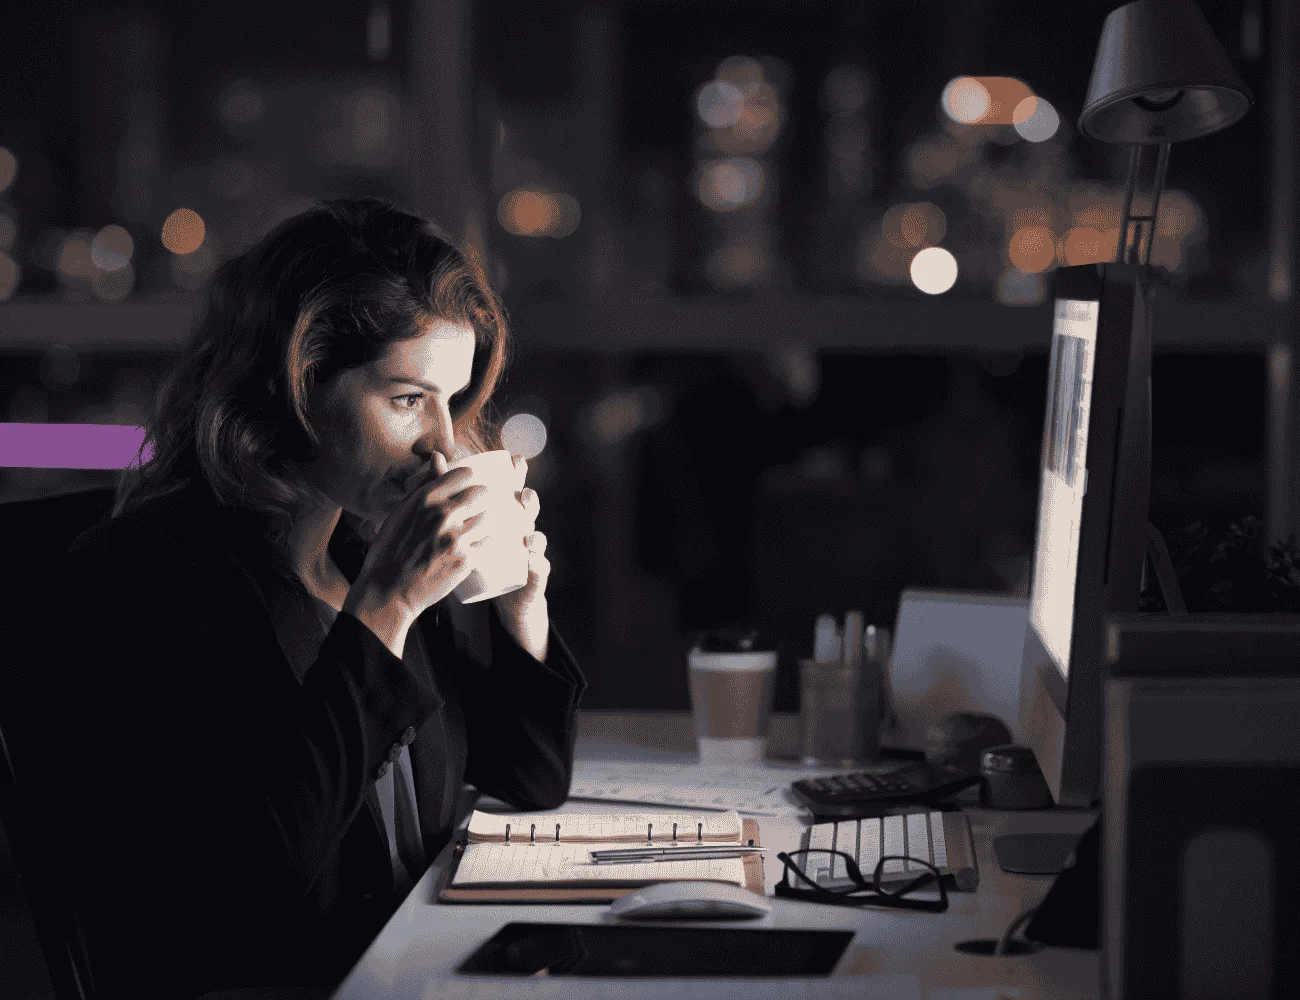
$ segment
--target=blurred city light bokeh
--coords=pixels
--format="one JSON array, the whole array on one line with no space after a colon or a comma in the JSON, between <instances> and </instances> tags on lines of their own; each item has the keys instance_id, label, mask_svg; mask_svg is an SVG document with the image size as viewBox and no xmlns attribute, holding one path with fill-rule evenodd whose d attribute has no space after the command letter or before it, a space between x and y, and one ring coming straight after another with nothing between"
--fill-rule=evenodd
<instances>
[{"instance_id":1,"label":"blurred city light bokeh","mask_svg":"<svg viewBox=\"0 0 1300 1000\"><path fill-rule=\"evenodd\" d=\"M804 651L816 613L857 607L887 626L904 585L1024 592L1027 582L1054 270L1115 257L1128 152L1081 138L1077 123L1103 19L1116 2L968 4L702 0L321 0L309 9L250 0L205 4L52 1L6 6L0 47L0 421L141 425L213 270L318 198L375 194L427 215L481 256L510 314L517 352L497 403L507 442L528 459L553 562L551 606L591 675L591 707L683 707L685 648L694 629L758 617L775 631L785 663ZM1268 1L1200 4L1260 105L1228 131L1173 148L1151 257L1176 320L1158 324L1155 369L1153 521L1172 536L1188 521L1261 511L1265 492L1265 354L1286 284L1270 251L1273 137ZM111 483L104 471L0 469L2 499ZM794 708L792 672L779 679L777 708Z\"/></svg>"}]
</instances>

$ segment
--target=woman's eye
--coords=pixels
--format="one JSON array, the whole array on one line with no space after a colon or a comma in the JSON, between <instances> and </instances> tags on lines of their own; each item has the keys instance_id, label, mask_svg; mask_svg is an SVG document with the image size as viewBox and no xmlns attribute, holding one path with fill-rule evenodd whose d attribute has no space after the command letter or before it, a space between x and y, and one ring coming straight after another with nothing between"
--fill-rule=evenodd
<instances>
[{"instance_id":1,"label":"woman's eye","mask_svg":"<svg viewBox=\"0 0 1300 1000\"><path fill-rule=\"evenodd\" d=\"M400 405L402 409L412 410L417 407L403 404L403 400L413 400L417 401L423 398L424 393L413 393L404 395L394 398Z\"/></svg>"}]
</instances>

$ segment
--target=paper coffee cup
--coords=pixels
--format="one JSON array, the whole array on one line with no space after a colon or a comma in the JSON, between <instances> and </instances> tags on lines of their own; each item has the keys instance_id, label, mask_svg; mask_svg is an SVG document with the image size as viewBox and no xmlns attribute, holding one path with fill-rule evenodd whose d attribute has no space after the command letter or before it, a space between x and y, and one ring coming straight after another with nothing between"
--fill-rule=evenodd
<instances>
[{"instance_id":1,"label":"paper coffee cup","mask_svg":"<svg viewBox=\"0 0 1300 1000\"><path fill-rule=\"evenodd\" d=\"M693 716L701 764L720 764L762 762L766 753L768 724L777 659L777 651L711 652L691 651L688 656L689 680Z\"/></svg>"},{"instance_id":2,"label":"paper coffee cup","mask_svg":"<svg viewBox=\"0 0 1300 1000\"><path fill-rule=\"evenodd\" d=\"M527 524L523 507L516 495L524 486L524 473L516 469L509 451L496 450L465 456L449 463L448 470L465 466L473 470L476 480L488 488L487 517L490 526L497 525L482 544L471 550L474 568L452 593L460 603L467 604L491 599L524 587L528 580L528 552L524 540Z\"/></svg>"}]
</instances>

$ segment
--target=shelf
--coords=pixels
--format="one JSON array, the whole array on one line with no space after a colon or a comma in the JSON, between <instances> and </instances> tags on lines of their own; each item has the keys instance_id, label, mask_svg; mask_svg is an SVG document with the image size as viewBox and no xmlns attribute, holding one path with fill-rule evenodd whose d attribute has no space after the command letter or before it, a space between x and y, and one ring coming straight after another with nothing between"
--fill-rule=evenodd
<instances>
[{"instance_id":1,"label":"shelf","mask_svg":"<svg viewBox=\"0 0 1300 1000\"><path fill-rule=\"evenodd\" d=\"M1011 307L985 301L941 298L929 301L842 296L735 298L624 297L599 300L576 299L508 305L512 331L521 350L569 349L602 352L670 353L766 350L796 343L823 350L895 353L937 353L973 350L1015 351L1047 349L1051 326L1051 306ZM176 351L189 333L197 303L196 299L105 304L23 300L0 305L0 352L38 351L58 341L83 350ZM1167 350L1252 351L1287 338L1290 308L1266 302L1182 301L1166 297L1156 302L1155 345Z\"/></svg>"}]
</instances>

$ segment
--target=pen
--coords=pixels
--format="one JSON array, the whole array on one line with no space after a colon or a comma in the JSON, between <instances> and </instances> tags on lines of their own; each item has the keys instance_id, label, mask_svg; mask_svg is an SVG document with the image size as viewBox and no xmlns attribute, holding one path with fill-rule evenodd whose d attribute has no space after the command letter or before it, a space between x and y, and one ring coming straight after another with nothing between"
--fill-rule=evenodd
<instances>
[{"instance_id":1,"label":"pen","mask_svg":"<svg viewBox=\"0 0 1300 1000\"><path fill-rule=\"evenodd\" d=\"M722 859L740 857L746 854L766 852L767 848L736 845L709 845L702 847L697 846L658 848L615 849L588 852L594 863L602 863L687 860L702 859Z\"/></svg>"}]
</instances>

